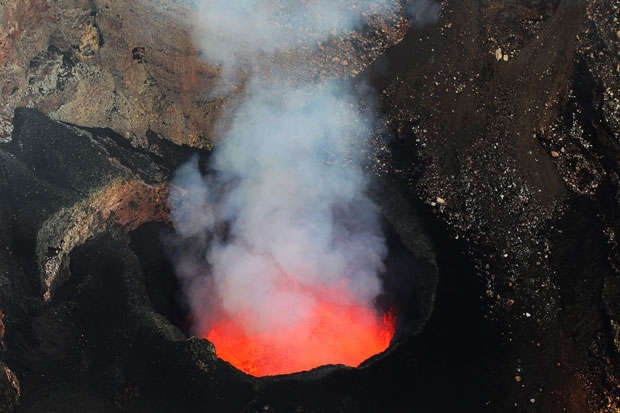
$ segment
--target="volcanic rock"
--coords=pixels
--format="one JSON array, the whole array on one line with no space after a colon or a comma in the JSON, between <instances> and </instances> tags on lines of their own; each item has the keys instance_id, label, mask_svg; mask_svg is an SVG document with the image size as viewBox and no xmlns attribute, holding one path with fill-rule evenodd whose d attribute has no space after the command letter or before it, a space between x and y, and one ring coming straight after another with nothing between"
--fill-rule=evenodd
<instances>
[{"instance_id":1,"label":"volcanic rock","mask_svg":"<svg viewBox=\"0 0 620 413\"><path fill-rule=\"evenodd\" d=\"M151 152L134 146L110 129L84 128L55 121L34 109L18 109L14 115L14 127L11 141L0 145L2 164L2 214L7 218L0 227L3 238L2 263L1 323L2 367L6 373L1 395L6 406L21 412L54 408L111 411L121 408L133 411L168 411L180 408L185 411L237 411L250 402L253 392L260 401L274 388L289 385L287 380L259 382L218 359L213 345L202 338L186 338L187 312L178 296L180 291L164 242L172 236L167 207L167 184L176 168L197 152L206 160L209 154L149 137ZM372 186L384 219L391 253L387 260L385 302L400 312L396 333L402 338L422 329L432 311L438 271L429 239L425 238L422 224L409 205L386 181ZM324 369L303 379L310 383L332 380L355 384L365 377L342 366Z\"/></svg>"},{"instance_id":2,"label":"volcanic rock","mask_svg":"<svg viewBox=\"0 0 620 413\"><path fill-rule=\"evenodd\" d=\"M414 192L432 206L438 192L450 199L437 213L453 237L463 241L476 269L484 317L493 321L502 347L511 349L494 364L498 371L510 371L513 365L528 366L524 387L509 386L507 377L501 395L488 391L485 402L492 411L503 411L526 405L535 394L536 411L556 411L559 407L576 411L606 411L617 404L617 352L603 342L612 343L615 332L608 319L615 320L614 310L601 314L605 284L614 292L617 272L618 190L618 132L614 96L618 80L616 70L618 45L612 16L615 6L607 2L542 1L518 2L444 2L439 25L408 33L404 40L385 54L391 64L388 78L381 72L371 74L377 87L384 89L383 102L395 139L392 150L392 165ZM407 51L416 46L415 58Z\"/></svg>"},{"instance_id":3,"label":"volcanic rock","mask_svg":"<svg viewBox=\"0 0 620 413\"><path fill-rule=\"evenodd\" d=\"M336 38L294 57L279 55L276 60L308 62L296 74L299 78L353 76L379 89L386 130L377 130L375 173L383 216L398 242L421 255L414 264L425 275L438 269L440 278L416 278L417 287L397 297L417 303L410 312L417 334L400 337L389 351L356 369L331 366L289 376L256 379L243 375L218 358L209 342L185 335L186 310L174 295L178 288L160 238L167 231L166 184L175 168L189 156L189 149L169 142L208 149L218 142L214 121L226 115L221 108L239 89L217 98L211 93L221 72L201 62L199 49L192 43L185 4L152 0L128 5L108 1L0 2L0 54L3 107L0 111L0 298L1 313L0 406L6 410L165 411L615 411L619 406L620 329L618 232L620 227L620 122L617 3L602 0L442 1L440 20L434 25L409 28L406 18L391 17L350 39ZM414 234L429 226L434 249ZM425 223L405 211L424 210Z\"/></svg>"},{"instance_id":4,"label":"volcanic rock","mask_svg":"<svg viewBox=\"0 0 620 413\"><path fill-rule=\"evenodd\" d=\"M160 387L180 389L190 398L194 392L199 399L211 379L217 363L213 347L205 340L187 340L185 334L171 323L176 315L167 302L159 296L142 269L141 259L152 260L163 253L161 249L147 253L133 245L146 229L134 233L142 224L168 222L166 184L175 168L189 156L188 149L153 140L153 145L165 147L168 154L165 160L153 153L134 148L123 138L110 130L81 128L56 122L34 109L17 110L11 143L1 145L3 216L11 218L3 221L2 278L3 288L0 298L3 310L2 339L2 397L6 407L26 411L57 409L112 411L124 407L146 410ZM187 380L196 380L197 375L206 377L198 389ZM160 229L147 238L158 242ZM177 373L175 388L167 381ZM170 270L168 280L175 278ZM157 284L165 286L165 278ZM16 366L17 374L8 366Z\"/></svg>"},{"instance_id":5,"label":"volcanic rock","mask_svg":"<svg viewBox=\"0 0 620 413\"><path fill-rule=\"evenodd\" d=\"M195 146L206 146L219 103L218 99L209 99L206 87L217 74L217 70L206 65L198 57L198 52L192 45L188 26L188 9L175 2L137 2L131 5L110 1L69 0L65 1L41 2L28 0L18 3L2 1L0 15L1 26L7 28L0 40L0 74L3 79L2 99L5 104L0 112L4 140L9 139L14 108L21 106L34 107L59 120L91 127L111 128L121 135L145 145L144 137L147 131L165 136L175 142L190 143Z\"/></svg>"},{"instance_id":6,"label":"volcanic rock","mask_svg":"<svg viewBox=\"0 0 620 413\"><path fill-rule=\"evenodd\" d=\"M0 1L0 24L8 29L0 35L0 74L4 85L0 92L4 104L0 112L0 141L10 139L13 109L24 106L36 108L57 120L89 127L110 128L139 146L146 147L149 143L143 138L149 133L163 136L176 143L204 148L211 147L218 138L213 124L222 114L225 101L239 93L237 86L228 91L213 93L221 78L220 69L205 64L191 38L191 2L150 0L142 0L129 5L109 0L63 0L44 3L29 0L18 3ZM322 72L331 76L350 76L368 66L384 49L402 39L407 27L407 21L400 12L399 6L390 17L373 19L366 35L355 35L353 40L337 36L311 50L299 49L279 55L275 59L289 65L294 61L299 63L294 73L297 78L316 78ZM344 55L347 65L333 62L331 58Z\"/></svg>"}]
</instances>

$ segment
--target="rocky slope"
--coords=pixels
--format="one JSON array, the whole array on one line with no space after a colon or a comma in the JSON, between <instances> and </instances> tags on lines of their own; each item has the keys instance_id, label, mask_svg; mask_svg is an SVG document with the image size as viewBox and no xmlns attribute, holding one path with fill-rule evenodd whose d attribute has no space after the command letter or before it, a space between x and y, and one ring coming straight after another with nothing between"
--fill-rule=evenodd
<instances>
[{"instance_id":1,"label":"rocky slope","mask_svg":"<svg viewBox=\"0 0 620 413\"><path fill-rule=\"evenodd\" d=\"M198 52L192 44L188 26L188 10L175 2L135 2L130 5L112 1L69 0L65 1L49 1L1 2L0 21L8 30L3 32L0 42L0 72L3 79L2 99L4 103L1 113L4 140L10 135L14 107L24 106L38 108L58 120L93 127L109 127L138 144L146 145L143 139L147 131L163 135L176 142L190 143L195 146L204 146L211 131L213 118L220 104L217 99L209 99L205 87L218 73L198 59Z\"/></svg>"},{"instance_id":2,"label":"rocky slope","mask_svg":"<svg viewBox=\"0 0 620 413\"><path fill-rule=\"evenodd\" d=\"M430 206L469 253L477 270L480 298L507 353L496 363L498 380L503 380L511 396L489 396L488 404L500 412L512 408L540 411L613 411L618 408L617 377L618 350L617 297L618 166L617 89L619 27L613 19L616 2L537 1L523 2L444 2L441 24L425 31L410 32L403 42L385 54L393 68L393 76L374 75L375 83L384 90L384 108L390 115L391 128L397 137L391 159L403 181Z\"/></svg>"},{"instance_id":3,"label":"rocky slope","mask_svg":"<svg viewBox=\"0 0 620 413\"><path fill-rule=\"evenodd\" d=\"M4 104L0 111L0 139L9 140L14 108L23 106L39 109L54 119L85 126L111 128L138 146L148 145L144 138L147 133L159 135L176 143L209 148L217 138L213 123L221 114L225 101L236 94L236 89L213 93L221 80L220 69L206 65L192 39L192 2L181 1L142 0L128 5L114 1L90 0L29 1L20 2L4 1L0 3L0 23L7 28L0 36L0 75L4 81L1 96ZM367 36L355 36L355 49L350 38L336 37L312 50L299 50L276 57L284 61L301 60L296 76L302 77L333 76L350 76L360 72L380 53L403 36L407 26L404 18L395 15L371 22L370 29L375 35L371 42Z\"/></svg>"}]
</instances>

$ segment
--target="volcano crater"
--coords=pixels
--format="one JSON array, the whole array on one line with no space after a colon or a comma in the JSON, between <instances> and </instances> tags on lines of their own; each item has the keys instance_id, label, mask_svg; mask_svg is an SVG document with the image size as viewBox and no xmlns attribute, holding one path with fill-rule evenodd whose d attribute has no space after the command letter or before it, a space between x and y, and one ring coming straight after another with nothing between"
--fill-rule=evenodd
<instances>
[{"instance_id":1,"label":"volcano crater","mask_svg":"<svg viewBox=\"0 0 620 413\"><path fill-rule=\"evenodd\" d=\"M53 121L34 109L17 110L13 141L0 147L4 167L2 177L2 214L11 218L0 233L8 244L2 258L16 269L3 298L6 332L2 338L12 366L19 366L21 411L31 411L48 406L96 407L101 410L162 411L181 407L187 411L236 411L268 401L275 388L292 387L285 403L315 403L308 399L317 387L329 383L339 383L325 398L335 398L331 402L361 407L366 396L360 384L366 381L370 370L380 369L406 356L403 347L423 327L432 312L438 271L433 250L416 209L400 196L386 177L377 177L369 192L380 213L389 251L382 280L385 292L376 299L377 310L396 309L396 332L389 349L356 367L325 366L305 372L262 378L248 376L217 357L217 350L209 341L191 336L191 319L165 246L166 234L172 232L166 205L166 185L175 169L195 151L163 142L152 143L166 146L166 159L123 143L122 138L109 130L82 128ZM72 162L78 149L80 162Z\"/></svg>"}]
</instances>

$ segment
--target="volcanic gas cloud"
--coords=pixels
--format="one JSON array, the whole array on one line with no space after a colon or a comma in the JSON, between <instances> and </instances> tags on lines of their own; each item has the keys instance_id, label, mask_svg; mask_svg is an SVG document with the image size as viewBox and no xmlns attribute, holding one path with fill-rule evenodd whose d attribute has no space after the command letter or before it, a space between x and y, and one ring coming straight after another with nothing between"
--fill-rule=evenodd
<instances>
[{"instance_id":1,"label":"volcanic gas cloud","mask_svg":"<svg viewBox=\"0 0 620 413\"><path fill-rule=\"evenodd\" d=\"M387 251L376 209L365 194L367 181L362 170L373 120L359 113L356 92L342 81L290 82L291 74L278 67L270 67L267 75L249 76L255 61L265 62L265 56L303 45L309 47L329 35L346 34L366 17L397 6L388 1L337 1L287 2L283 0L250 1L209 0L201 2L196 13L198 38L205 56L221 66L225 76L240 72L240 66L251 68L244 75L244 97L234 102L234 111L227 119L225 136L208 165L199 165L196 158L178 170L171 185L169 202L177 236L175 265L191 307L195 333L213 342L219 357L250 374L258 376L290 373L336 363L354 366L387 348L394 333L393 315L376 310L375 301L381 290L381 276Z\"/></svg>"}]
</instances>

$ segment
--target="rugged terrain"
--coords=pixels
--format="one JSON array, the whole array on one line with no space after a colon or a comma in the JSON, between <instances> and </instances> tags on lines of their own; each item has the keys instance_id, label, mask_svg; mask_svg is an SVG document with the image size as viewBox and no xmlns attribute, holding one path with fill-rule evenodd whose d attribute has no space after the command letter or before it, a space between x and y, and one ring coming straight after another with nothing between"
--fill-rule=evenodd
<instances>
[{"instance_id":1,"label":"rugged terrain","mask_svg":"<svg viewBox=\"0 0 620 413\"><path fill-rule=\"evenodd\" d=\"M183 335L184 315L171 291L178 289L170 268L156 240L169 229L165 200L167 180L195 148L205 157L219 139L214 124L237 89L216 98L212 92L222 73L204 63L191 37L190 11L182 2L155 0L122 5L107 1L0 1L0 75L1 79L0 140L0 407L8 411L40 411L46 408L98 411L225 411L579 411L610 412L619 409L620 295L618 236L620 213L620 76L620 27L617 1L539 0L443 0L439 22L420 27L398 18L372 23L366 31L300 52L307 63L297 76L352 77L377 89L386 127L377 131L373 172L389 190L374 195L384 200L384 213L409 248L425 249L425 244L411 238L420 224L404 210L420 209L434 245L439 275L433 315L423 329L362 369L323 368L310 374L260 380L244 376L216 358L210 343ZM421 281L420 290L435 291L433 279ZM414 264L430 273L432 257Z\"/></svg>"},{"instance_id":2,"label":"rugged terrain","mask_svg":"<svg viewBox=\"0 0 620 413\"><path fill-rule=\"evenodd\" d=\"M497 371L498 380L513 381L511 397L518 406L531 401L531 409L543 411L582 411L587 400L592 411L617 409L616 371L618 344L617 312L618 146L617 134L618 28L614 19L617 2L490 2L446 2L439 26L412 33L384 56L394 76L375 75L376 83L384 92L384 104L396 137L392 159L405 183L429 204L471 256L479 278L481 299L486 307L484 317L491 320L507 351ZM502 411L511 405L506 399L498 408L496 399L488 401Z\"/></svg>"}]
</instances>

